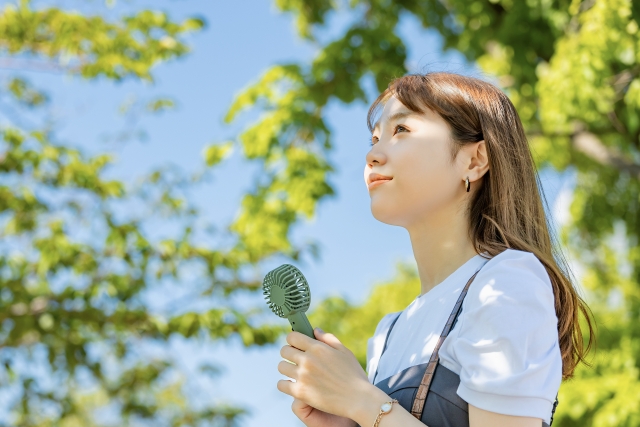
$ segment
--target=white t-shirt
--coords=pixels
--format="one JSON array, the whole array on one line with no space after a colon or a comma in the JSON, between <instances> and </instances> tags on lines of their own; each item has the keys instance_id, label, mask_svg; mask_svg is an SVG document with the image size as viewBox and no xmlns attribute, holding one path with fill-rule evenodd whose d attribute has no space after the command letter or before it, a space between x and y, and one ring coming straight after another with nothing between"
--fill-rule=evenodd
<instances>
[{"instance_id":1,"label":"white t-shirt","mask_svg":"<svg viewBox=\"0 0 640 427\"><path fill-rule=\"evenodd\" d=\"M367 357L367 370L370 383L377 369L376 383L409 367L428 362L448 318L465 284L478 269L482 268L469 287L458 320L439 350L440 363L460 376L460 384L456 393L468 403L485 410L508 415L538 417L549 423L552 407L562 379L562 364L552 286L547 271L535 255L529 252L508 249L489 260L477 254L427 293L416 297L400 315L389 336L386 350L380 358L386 334L396 313L389 313L380 320L372 337L368 340Z\"/></svg>"}]
</instances>

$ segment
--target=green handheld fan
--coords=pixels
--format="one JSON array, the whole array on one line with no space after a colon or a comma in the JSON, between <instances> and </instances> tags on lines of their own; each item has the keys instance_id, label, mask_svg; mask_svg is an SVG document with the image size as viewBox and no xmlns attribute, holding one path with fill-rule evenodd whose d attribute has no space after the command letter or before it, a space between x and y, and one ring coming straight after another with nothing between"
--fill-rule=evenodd
<instances>
[{"instance_id":1,"label":"green handheld fan","mask_svg":"<svg viewBox=\"0 0 640 427\"><path fill-rule=\"evenodd\" d=\"M289 320L293 330L304 334L316 340L313 329L305 314L310 305L310 288L303 274L294 266L288 264L284 264L279 267L267 273L263 282L263 293L270 309L278 316Z\"/></svg>"}]
</instances>

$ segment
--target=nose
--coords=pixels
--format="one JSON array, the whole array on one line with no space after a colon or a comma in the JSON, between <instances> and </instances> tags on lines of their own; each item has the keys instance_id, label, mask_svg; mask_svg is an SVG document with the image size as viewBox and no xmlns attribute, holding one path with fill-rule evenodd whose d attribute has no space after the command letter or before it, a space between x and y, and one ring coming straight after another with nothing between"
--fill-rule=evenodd
<instances>
[{"instance_id":1,"label":"nose","mask_svg":"<svg viewBox=\"0 0 640 427\"><path fill-rule=\"evenodd\" d=\"M371 169L374 165L374 164L379 166L386 163L387 157L379 147L380 143L379 142L370 148L372 149L367 153L366 158L366 163Z\"/></svg>"}]
</instances>

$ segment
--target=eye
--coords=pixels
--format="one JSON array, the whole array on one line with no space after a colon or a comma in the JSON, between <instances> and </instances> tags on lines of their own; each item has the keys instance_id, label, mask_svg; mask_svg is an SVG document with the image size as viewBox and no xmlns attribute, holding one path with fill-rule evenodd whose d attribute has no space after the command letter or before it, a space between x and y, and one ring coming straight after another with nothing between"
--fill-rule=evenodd
<instances>
[{"instance_id":1,"label":"eye","mask_svg":"<svg viewBox=\"0 0 640 427\"><path fill-rule=\"evenodd\" d=\"M394 136L397 132L398 134L398 131L403 130L403 131L407 131L409 130L402 125L396 125L394 132Z\"/></svg>"},{"instance_id":2,"label":"eye","mask_svg":"<svg viewBox=\"0 0 640 427\"><path fill-rule=\"evenodd\" d=\"M377 142L378 138L376 136L372 136L371 139L368 140L369 145L372 146Z\"/></svg>"}]
</instances>

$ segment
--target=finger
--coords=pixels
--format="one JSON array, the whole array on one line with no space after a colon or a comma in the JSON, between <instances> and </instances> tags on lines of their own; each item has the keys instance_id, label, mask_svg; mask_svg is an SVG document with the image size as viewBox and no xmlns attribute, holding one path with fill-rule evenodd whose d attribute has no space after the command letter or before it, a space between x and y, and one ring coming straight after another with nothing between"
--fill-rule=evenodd
<instances>
[{"instance_id":1,"label":"finger","mask_svg":"<svg viewBox=\"0 0 640 427\"><path fill-rule=\"evenodd\" d=\"M281 361L278 365L278 371L282 374L288 377L296 380L298 379L297 374L297 366L290 363L286 361Z\"/></svg>"},{"instance_id":2,"label":"finger","mask_svg":"<svg viewBox=\"0 0 640 427\"><path fill-rule=\"evenodd\" d=\"M309 416L314 409L314 408L309 405L305 402L295 397L291 406L292 412L302 420Z\"/></svg>"},{"instance_id":3,"label":"finger","mask_svg":"<svg viewBox=\"0 0 640 427\"><path fill-rule=\"evenodd\" d=\"M294 387L296 383L290 380L279 380L277 383L277 389L282 392L291 396L294 397Z\"/></svg>"},{"instance_id":4,"label":"finger","mask_svg":"<svg viewBox=\"0 0 640 427\"><path fill-rule=\"evenodd\" d=\"M303 355L303 351L288 345L286 345L281 348L280 354L283 358L288 360L296 364L299 364L300 360Z\"/></svg>"},{"instance_id":5,"label":"finger","mask_svg":"<svg viewBox=\"0 0 640 427\"><path fill-rule=\"evenodd\" d=\"M346 348L335 335L323 331L319 328L316 328L314 332L318 340L325 343L333 348L338 350L342 350L346 349Z\"/></svg>"},{"instance_id":6,"label":"finger","mask_svg":"<svg viewBox=\"0 0 640 427\"><path fill-rule=\"evenodd\" d=\"M295 397L292 403L292 407L293 411L305 409L311 407L307 403Z\"/></svg>"},{"instance_id":7,"label":"finger","mask_svg":"<svg viewBox=\"0 0 640 427\"><path fill-rule=\"evenodd\" d=\"M299 332L295 331L292 331L287 334L286 339L287 343L292 346L298 349L306 352L311 345L315 344L315 340Z\"/></svg>"}]
</instances>

